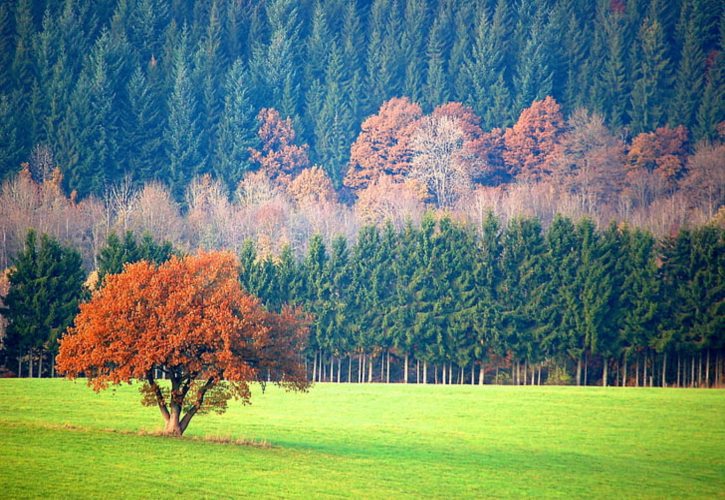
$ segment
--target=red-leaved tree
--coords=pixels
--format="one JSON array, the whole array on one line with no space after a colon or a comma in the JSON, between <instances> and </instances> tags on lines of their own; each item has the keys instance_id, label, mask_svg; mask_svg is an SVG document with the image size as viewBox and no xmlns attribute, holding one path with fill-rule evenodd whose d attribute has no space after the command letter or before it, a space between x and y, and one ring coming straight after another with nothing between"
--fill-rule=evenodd
<instances>
[{"instance_id":1,"label":"red-leaved tree","mask_svg":"<svg viewBox=\"0 0 725 500\"><path fill-rule=\"evenodd\" d=\"M505 131L505 140L506 150L504 154L504 158L511 172L517 179L529 182L538 182L551 174L551 161L564 130L564 120L558 103L551 97L547 97L542 101L534 101L530 107L523 110L516 124Z\"/></svg>"},{"instance_id":2,"label":"red-leaved tree","mask_svg":"<svg viewBox=\"0 0 725 500\"><path fill-rule=\"evenodd\" d=\"M289 117L283 120L277 110L272 108L263 108L258 115L259 128L258 135L261 142L261 150L250 149L251 160L259 164L261 169L272 179L276 180L282 184L286 184L303 169L309 166L309 160L307 152L308 148L306 144L301 146L295 144L296 136L291 119Z\"/></svg>"},{"instance_id":3,"label":"red-leaved tree","mask_svg":"<svg viewBox=\"0 0 725 500\"><path fill-rule=\"evenodd\" d=\"M345 186L355 190L363 189L383 175L389 175L397 182L401 182L410 170L411 152L409 146L409 141L418 119L423 115L420 106L404 98L393 98L383 103L378 113L366 119L361 126L361 131L357 139L352 145L349 169L343 182Z\"/></svg>"},{"instance_id":4,"label":"red-leaved tree","mask_svg":"<svg viewBox=\"0 0 725 500\"><path fill-rule=\"evenodd\" d=\"M57 369L70 378L86 376L91 387L98 391L114 384L135 380L142 381L143 404L158 406L165 421L165 434L183 435L194 415L211 411L225 412L229 398L236 398L247 404L251 396L249 383L270 381L290 390L306 390L308 383L301 358L306 332L306 320L295 311L287 309L280 314L269 313L255 297L243 291L239 284L237 259L231 252L210 252L171 260L158 266L143 262L127 265L122 273L108 276L104 287L95 293L90 301L82 305L74 325L61 340ZM170 381L170 388L157 382L158 373L163 373Z\"/></svg>"}]
</instances>

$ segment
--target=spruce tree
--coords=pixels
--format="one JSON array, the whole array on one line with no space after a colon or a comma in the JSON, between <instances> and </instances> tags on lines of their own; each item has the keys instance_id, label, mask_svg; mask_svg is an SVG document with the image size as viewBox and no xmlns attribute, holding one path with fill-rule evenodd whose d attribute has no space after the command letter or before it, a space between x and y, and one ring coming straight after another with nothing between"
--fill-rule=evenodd
<instances>
[{"instance_id":1,"label":"spruce tree","mask_svg":"<svg viewBox=\"0 0 725 500\"><path fill-rule=\"evenodd\" d=\"M234 191L244 175L250 169L249 160L249 148L257 146L257 138L255 133L256 123L248 83L248 75L245 71L240 60L236 60L227 74L224 86L225 100L216 142L216 153L212 168L217 177L226 183L230 191Z\"/></svg>"},{"instance_id":2,"label":"spruce tree","mask_svg":"<svg viewBox=\"0 0 725 500\"><path fill-rule=\"evenodd\" d=\"M48 351L54 353L57 349L57 341L71 324L78 310L79 303L85 295L83 285L85 276L80 255L77 251L62 246L56 241L44 234L38 239L35 232L31 230L26 237L24 249L16 258L15 265L9 276L10 290L4 301L7 309L6 313L9 323L7 328L6 349L20 362L20 357L29 354L40 355L41 368L44 353ZM40 369L37 376L42 376Z\"/></svg>"},{"instance_id":3,"label":"spruce tree","mask_svg":"<svg viewBox=\"0 0 725 500\"><path fill-rule=\"evenodd\" d=\"M634 61L635 65L635 78L631 94L630 126L634 134L651 131L660 126L665 120L665 106L670 84L669 60L666 53L666 48L661 24L656 20L647 18L642 24L638 36Z\"/></svg>"},{"instance_id":4,"label":"spruce tree","mask_svg":"<svg viewBox=\"0 0 725 500\"><path fill-rule=\"evenodd\" d=\"M177 200L181 200L185 188L188 182L201 171L203 158L200 149L201 141L198 118L198 104L196 94L193 89L188 62L187 46L188 42L188 29L183 29L174 53L172 80L172 90L168 100L168 121L164 136L165 149L168 160L168 175L165 175L169 182L174 196Z\"/></svg>"}]
</instances>

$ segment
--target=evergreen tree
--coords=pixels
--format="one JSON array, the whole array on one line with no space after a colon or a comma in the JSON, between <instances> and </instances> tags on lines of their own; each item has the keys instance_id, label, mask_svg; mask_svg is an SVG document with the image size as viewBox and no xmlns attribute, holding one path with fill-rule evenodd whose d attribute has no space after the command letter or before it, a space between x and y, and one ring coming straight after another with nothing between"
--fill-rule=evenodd
<instances>
[{"instance_id":1,"label":"evergreen tree","mask_svg":"<svg viewBox=\"0 0 725 500\"><path fill-rule=\"evenodd\" d=\"M718 137L718 125L725 120L725 55L722 51L718 51L714 56L706 75L706 81L701 99L700 105L697 111L695 134L700 139L712 140ZM722 20L720 24L720 34L721 46L725 46L725 16L722 16Z\"/></svg>"},{"instance_id":2,"label":"evergreen tree","mask_svg":"<svg viewBox=\"0 0 725 500\"><path fill-rule=\"evenodd\" d=\"M127 119L125 125L125 151L129 159L129 168L136 180L142 182L160 177L159 172L166 161L162 132L164 127L163 118L164 107L157 92L152 83L159 76L152 74L152 78L147 78L143 70L139 66L131 77L128 86L128 97L129 105ZM157 73L158 69L154 64L147 69L151 73Z\"/></svg>"},{"instance_id":3,"label":"evergreen tree","mask_svg":"<svg viewBox=\"0 0 725 500\"><path fill-rule=\"evenodd\" d=\"M402 90L402 94L410 98L412 102L421 102L423 95L423 74L425 50L425 39L424 34L428 28L426 0L406 0L405 5L402 37L400 48L405 66L405 72Z\"/></svg>"},{"instance_id":4,"label":"evergreen tree","mask_svg":"<svg viewBox=\"0 0 725 500\"><path fill-rule=\"evenodd\" d=\"M182 198L186 183L201 171L203 158L200 149L201 141L198 118L198 106L188 66L187 44L189 35L188 30L183 29L174 54L172 81L172 90L168 100L168 121L164 136L165 149L169 161L167 178L171 184L172 192L177 200Z\"/></svg>"},{"instance_id":5,"label":"evergreen tree","mask_svg":"<svg viewBox=\"0 0 725 500\"><path fill-rule=\"evenodd\" d=\"M428 111L443 103L447 102L449 94L445 68L446 47L444 38L445 32L445 28L444 24L447 20L445 12L439 12L432 25L429 33L426 52L427 66L425 85L422 91L422 101Z\"/></svg>"},{"instance_id":6,"label":"evergreen tree","mask_svg":"<svg viewBox=\"0 0 725 500\"><path fill-rule=\"evenodd\" d=\"M42 235L39 242L35 233L32 229L27 235L23 251L17 256L14 268L9 277L10 290L4 301L7 309L6 314L9 321L5 346L11 356L18 358L20 372L20 357L30 353L31 355L40 354L40 366L37 376L42 376L43 353L47 351L56 352L57 341L71 324L78 310L78 306L84 295L83 283L85 278L80 255L77 251L64 247L46 235ZM33 375L32 364L29 373Z\"/></svg>"},{"instance_id":7,"label":"evergreen tree","mask_svg":"<svg viewBox=\"0 0 725 500\"><path fill-rule=\"evenodd\" d=\"M218 137L216 143L216 153L213 168L217 178L225 181L229 189L233 191L241 180L245 172L249 170L249 149L257 146L255 113L252 107L247 75L240 60L236 60L226 75L224 107L218 132Z\"/></svg>"},{"instance_id":8,"label":"evergreen tree","mask_svg":"<svg viewBox=\"0 0 725 500\"><path fill-rule=\"evenodd\" d=\"M4 95L0 95L0 142L3 146L0 149L0 180L3 180L18 170L20 163L22 153L20 147L15 117L9 99Z\"/></svg>"},{"instance_id":9,"label":"evergreen tree","mask_svg":"<svg viewBox=\"0 0 725 500\"><path fill-rule=\"evenodd\" d=\"M514 115L518 115L520 111L529 106L536 100L540 100L552 95L553 87L553 72L551 68L549 58L552 51L545 28L543 13L540 9L534 16L530 30L527 35L527 39L522 48L518 61L515 80L515 105Z\"/></svg>"},{"instance_id":10,"label":"evergreen tree","mask_svg":"<svg viewBox=\"0 0 725 500\"><path fill-rule=\"evenodd\" d=\"M686 8L687 4L695 2L684 2L681 16L685 18L684 38L681 51L679 66L675 75L675 81L672 114L669 121L672 126L683 125L691 129L703 90L705 62L705 57L702 48L702 42L703 36L701 30L703 19L694 12Z\"/></svg>"},{"instance_id":11,"label":"evergreen tree","mask_svg":"<svg viewBox=\"0 0 725 500\"><path fill-rule=\"evenodd\" d=\"M630 126L634 134L653 130L661 125L665 118L665 106L670 83L669 66L662 28L658 21L646 18L640 29L636 45L635 70L635 78L631 95L631 101Z\"/></svg>"}]
</instances>

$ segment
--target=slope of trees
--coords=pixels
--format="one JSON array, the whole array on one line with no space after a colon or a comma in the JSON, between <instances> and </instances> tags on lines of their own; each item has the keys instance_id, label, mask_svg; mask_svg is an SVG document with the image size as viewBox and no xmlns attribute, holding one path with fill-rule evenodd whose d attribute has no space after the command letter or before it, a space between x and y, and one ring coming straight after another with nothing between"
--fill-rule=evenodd
<instances>
[{"instance_id":1,"label":"slope of trees","mask_svg":"<svg viewBox=\"0 0 725 500\"><path fill-rule=\"evenodd\" d=\"M194 176L210 172L234 189L244 173L264 158L270 167L284 153L259 143L254 116L266 109L276 109L283 128L294 127L300 145L309 143L309 161L320 166L339 189L348 166L363 150L351 148L366 119L390 98L403 96L427 113L446 102L461 102L477 112L485 131L511 126L524 109L549 96L557 101L565 118L581 107L601 116L615 136L627 136L681 125L692 132L693 142L717 137L717 125L725 119L723 64L723 5L714 0L680 0L664 4L659 0L641 2L549 0L524 2L449 0L378 0L367 2L269 0L262 3L246 0L217 0L195 3L160 0L88 1L12 0L3 4L0 16L0 178L8 178L38 145L47 148L65 173L64 188L84 196L101 193L129 173L137 186L160 178L169 183L175 198L181 201L186 186ZM525 161L524 172L536 166ZM250 147L263 156L250 155Z\"/></svg>"}]
</instances>

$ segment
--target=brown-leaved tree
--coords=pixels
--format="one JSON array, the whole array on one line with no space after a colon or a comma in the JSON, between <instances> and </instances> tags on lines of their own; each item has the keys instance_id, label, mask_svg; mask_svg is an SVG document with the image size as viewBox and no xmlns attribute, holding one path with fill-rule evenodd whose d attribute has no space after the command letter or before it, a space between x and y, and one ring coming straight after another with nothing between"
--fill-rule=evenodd
<instances>
[{"instance_id":1,"label":"brown-leaved tree","mask_svg":"<svg viewBox=\"0 0 725 500\"><path fill-rule=\"evenodd\" d=\"M108 276L105 286L82 306L74 325L62 339L57 360L58 370L70 378L86 376L91 387L98 391L114 384L136 380L142 381L143 403L150 406L157 405L164 419L166 435L183 435L194 415L210 411L225 412L229 398L236 398L247 404L251 397L250 382L271 382L290 390L306 390L308 383L301 358L306 331L306 319L290 308L277 315L268 312L255 297L243 291L239 284L237 259L231 252L210 252L171 260L158 266L143 261L126 266L122 273ZM157 377L162 372L170 381L170 388L158 382Z\"/></svg>"}]
</instances>

